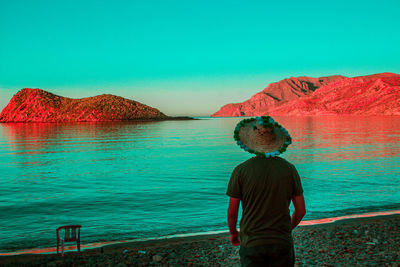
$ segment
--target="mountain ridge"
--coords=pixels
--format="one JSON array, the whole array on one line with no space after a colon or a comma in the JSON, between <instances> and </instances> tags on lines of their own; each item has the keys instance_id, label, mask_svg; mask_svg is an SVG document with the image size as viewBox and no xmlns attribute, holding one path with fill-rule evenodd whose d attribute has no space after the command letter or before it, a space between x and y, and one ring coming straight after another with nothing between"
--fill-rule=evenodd
<instances>
[{"instance_id":1,"label":"mountain ridge","mask_svg":"<svg viewBox=\"0 0 400 267\"><path fill-rule=\"evenodd\" d=\"M159 110L136 101L109 94L105 94L92 97L77 99L59 96L41 89L24 88L14 95L7 105L0 114L0 122L88 122L111 121L138 120L160 120L170 118Z\"/></svg>"},{"instance_id":2,"label":"mountain ridge","mask_svg":"<svg viewBox=\"0 0 400 267\"><path fill-rule=\"evenodd\" d=\"M361 115L400 115L400 75L391 73L381 73L372 75L353 77L336 82L320 88L314 94L296 100L273 109L270 112L271 115Z\"/></svg>"},{"instance_id":3,"label":"mountain ridge","mask_svg":"<svg viewBox=\"0 0 400 267\"><path fill-rule=\"evenodd\" d=\"M260 92L255 94L249 99L240 103L226 104L222 108L210 116L215 117L238 116L281 115L331 115L335 114L374 115L400 115L400 98L400 75L387 72L363 76L349 77L338 75L315 78L303 76L295 78L291 77L269 85ZM272 102L269 92L278 92L283 98L276 97ZM375 93L371 90L366 90L371 86L379 87L384 90ZM386 102L378 101L380 108L374 103L374 99L384 99ZM354 92L363 93L364 95L360 97L355 97ZM295 93L290 86L294 84L296 85ZM347 108L337 108L336 105L344 106ZM336 95L340 101L335 100ZM288 80L293 83L289 84Z\"/></svg>"},{"instance_id":4,"label":"mountain ridge","mask_svg":"<svg viewBox=\"0 0 400 267\"><path fill-rule=\"evenodd\" d=\"M224 106L218 111L210 116L212 117L227 116L252 116L260 114L264 114L272 108L306 95L310 94L323 85L340 79L344 79L344 76L336 75L332 76L329 76L317 78L308 77L304 76L287 78L277 82L269 84L267 87L244 102L228 104Z\"/></svg>"}]
</instances>

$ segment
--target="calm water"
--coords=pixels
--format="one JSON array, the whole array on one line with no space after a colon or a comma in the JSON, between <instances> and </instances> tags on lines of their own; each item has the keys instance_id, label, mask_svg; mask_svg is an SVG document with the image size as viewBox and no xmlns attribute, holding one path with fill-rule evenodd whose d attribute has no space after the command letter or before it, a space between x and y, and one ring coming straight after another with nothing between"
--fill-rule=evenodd
<instances>
[{"instance_id":1,"label":"calm water","mask_svg":"<svg viewBox=\"0 0 400 267\"><path fill-rule=\"evenodd\" d=\"M82 243L161 236L182 233L192 233L227 229L226 222L227 199L225 192L231 171L237 164L252 156L236 146L232 137L233 129L239 118L218 118L190 121L176 121L129 123L66 124L0 124L0 253L25 248L55 246L55 229L59 226L69 224L82 224ZM400 117L276 117L290 132L295 141L283 156L295 164L302 178L308 212L305 219L313 219L374 211L400 209Z\"/></svg>"}]
</instances>

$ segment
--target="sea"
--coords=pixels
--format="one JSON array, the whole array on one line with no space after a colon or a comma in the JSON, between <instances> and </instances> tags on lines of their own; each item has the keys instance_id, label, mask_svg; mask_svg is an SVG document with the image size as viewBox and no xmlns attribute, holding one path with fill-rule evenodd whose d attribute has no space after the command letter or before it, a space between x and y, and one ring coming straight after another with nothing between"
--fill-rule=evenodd
<instances>
[{"instance_id":1,"label":"sea","mask_svg":"<svg viewBox=\"0 0 400 267\"><path fill-rule=\"evenodd\" d=\"M233 138L233 128L243 118L198 118L194 120L91 123L12 123L0 124L0 253L8 253L27 249L56 247L56 228L63 225L81 224L81 243L150 239L176 235L190 235L227 230L227 184L234 167L253 156L236 145ZM388 116L283 116L273 118L288 130L294 142L282 156L296 166L302 181L307 211L304 221L377 212L400 211L400 117Z\"/></svg>"}]
</instances>

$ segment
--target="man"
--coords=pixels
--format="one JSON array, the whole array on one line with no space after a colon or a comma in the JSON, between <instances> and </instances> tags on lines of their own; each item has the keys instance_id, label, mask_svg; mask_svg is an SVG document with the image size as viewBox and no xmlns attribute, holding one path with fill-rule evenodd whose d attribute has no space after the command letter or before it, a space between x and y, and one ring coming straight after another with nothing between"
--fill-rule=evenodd
<instances>
[{"instance_id":1,"label":"man","mask_svg":"<svg viewBox=\"0 0 400 267\"><path fill-rule=\"evenodd\" d=\"M294 166L283 158L278 157L291 143L290 134L270 117L262 117L242 120L236 127L234 137L238 144L245 150L256 155L256 156L238 165L233 171L228 185L227 194L230 198L228 212L228 222L230 233L230 238L232 245L236 246L240 245L241 266L294 266L294 250L291 232L299 223L305 214L305 205L302 186L298 173ZM242 217L240 223L240 239L236 227L240 202L242 202ZM295 210L290 218L289 206L292 200Z\"/></svg>"}]
</instances>

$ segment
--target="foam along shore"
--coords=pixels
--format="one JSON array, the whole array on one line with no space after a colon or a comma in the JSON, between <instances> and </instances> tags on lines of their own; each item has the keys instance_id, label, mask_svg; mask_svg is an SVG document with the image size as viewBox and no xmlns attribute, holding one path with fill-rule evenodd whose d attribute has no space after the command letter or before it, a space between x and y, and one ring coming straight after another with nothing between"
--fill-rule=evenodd
<instances>
[{"instance_id":1,"label":"foam along shore","mask_svg":"<svg viewBox=\"0 0 400 267\"><path fill-rule=\"evenodd\" d=\"M87 266L98 265L143 266L153 265L160 266L217 266L240 266L240 261L238 252L239 248L230 245L228 233L224 231L202 235L181 235L148 240L122 241L94 243L83 246L83 251L79 254L74 246L68 247L64 258L54 255L55 248L22 251L11 254L0 254L0 265L9 266L50 264L68 266L72 265ZM301 226L296 228L293 233L296 253L296 262L297 266L320 265L332 266L341 265L353 265L358 264L372 266L400 266L400 211L384 212L345 216L336 218L324 219L317 224L316 220L303 222Z\"/></svg>"}]
</instances>

